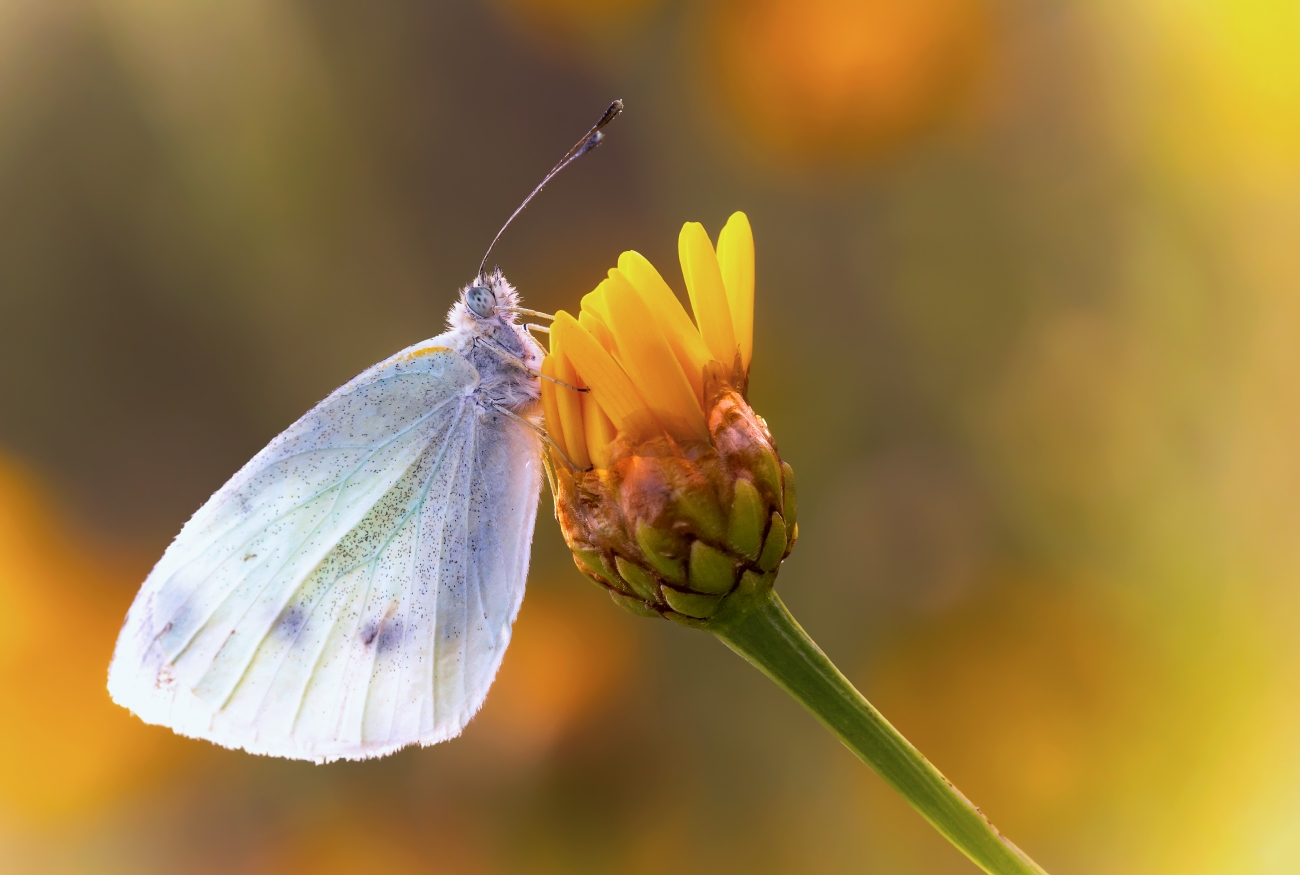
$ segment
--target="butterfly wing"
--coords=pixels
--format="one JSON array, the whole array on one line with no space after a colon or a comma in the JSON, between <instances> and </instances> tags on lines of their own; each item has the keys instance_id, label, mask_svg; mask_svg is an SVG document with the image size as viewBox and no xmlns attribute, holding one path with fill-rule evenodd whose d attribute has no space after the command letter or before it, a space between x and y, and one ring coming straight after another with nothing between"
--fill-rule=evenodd
<instances>
[{"instance_id":1,"label":"butterfly wing","mask_svg":"<svg viewBox=\"0 0 1300 875\"><path fill-rule=\"evenodd\" d=\"M317 760L379 756L412 743L431 744L457 735L482 703L504 653L523 593L540 485L540 446L535 435L501 415L482 416L474 401L480 375L443 337L399 353L340 388L268 445L195 513L148 577L127 616L110 670L109 689L113 699L152 723L250 752Z\"/></svg>"}]
</instances>

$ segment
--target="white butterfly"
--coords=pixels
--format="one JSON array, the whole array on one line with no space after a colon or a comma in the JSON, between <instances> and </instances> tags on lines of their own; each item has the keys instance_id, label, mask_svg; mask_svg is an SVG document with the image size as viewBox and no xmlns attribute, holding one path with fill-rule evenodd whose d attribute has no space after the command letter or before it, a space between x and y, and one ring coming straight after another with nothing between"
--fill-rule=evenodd
<instances>
[{"instance_id":1,"label":"white butterfly","mask_svg":"<svg viewBox=\"0 0 1300 875\"><path fill-rule=\"evenodd\" d=\"M542 471L540 437L509 413L529 419L541 394L535 374L544 352L515 319L516 293L498 272L465 289L449 315L450 330L378 363L336 391L270 443L194 514L148 577L127 616L110 670L109 692L147 722L250 752L317 760L380 756L412 743L431 744L457 735L480 707L501 662L524 591Z\"/></svg>"},{"instance_id":2,"label":"white butterfly","mask_svg":"<svg viewBox=\"0 0 1300 875\"><path fill-rule=\"evenodd\" d=\"M543 350L518 321L518 294L498 271L484 275L483 268L448 314L449 330L375 365L330 395L263 449L191 518L147 578L128 613L109 671L109 695L147 722L253 753L323 761L377 757L414 743L428 745L457 736L480 707L500 665L523 597L540 488L542 460L537 413ZM558 171L601 141L599 130L623 109L618 101L524 201L524 206Z\"/></svg>"}]
</instances>

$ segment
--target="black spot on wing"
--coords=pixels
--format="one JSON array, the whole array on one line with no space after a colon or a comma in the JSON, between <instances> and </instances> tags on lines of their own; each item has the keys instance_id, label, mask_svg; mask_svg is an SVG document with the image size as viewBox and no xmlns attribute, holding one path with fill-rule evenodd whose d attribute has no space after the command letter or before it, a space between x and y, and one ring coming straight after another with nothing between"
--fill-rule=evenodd
<instances>
[{"instance_id":1,"label":"black spot on wing","mask_svg":"<svg viewBox=\"0 0 1300 875\"><path fill-rule=\"evenodd\" d=\"M277 619L274 627L277 634L291 641L297 637L307 619L307 613L303 606L295 603L286 607Z\"/></svg>"},{"instance_id":2,"label":"black spot on wing","mask_svg":"<svg viewBox=\"0 0 1300 875\"><path fill-rule=\"evenodd\" d=\"M365 646L375 645L377 654L391 650L400 645L403 637L403 623L399 617L387 616L378 621L371 621L363 625L358 635Z\"/></svg>"},{"instance_id":3,"label":"black spot on wing","mask_svg":"<svg viewBox=\"0 0 1300 875\"><path fill-rule=\"evenodd\" d=\"M399 646L403 638L403 625L400 619L394 619L383 625L376 639L376 653L383 653Z\"/></svg>"}]
</instances>

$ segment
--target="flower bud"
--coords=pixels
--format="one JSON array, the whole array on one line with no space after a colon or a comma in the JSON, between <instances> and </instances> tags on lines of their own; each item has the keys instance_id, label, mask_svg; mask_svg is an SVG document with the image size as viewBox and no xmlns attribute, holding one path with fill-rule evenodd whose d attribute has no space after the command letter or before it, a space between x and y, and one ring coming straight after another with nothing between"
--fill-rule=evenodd
<instances>
[{"instance_id":1,"label":"flower bud","mask_svg":"<svg viewBox=\"0 0 1300 875\"><path fill-rule=\"evenodd\" d=\"M781 462L769 430L736 390L725 386L711 398L708 414L709 441L684 444L657 437L638 441L619 436L613 441L608 468L582 471L552 464L556 515L579 570L609 590L616 603L642 615L660 615L689 623L713 617L728 598L748 598L772 587L777 569L793 547L795 494L792 469Z\"/></svg>"},{"instance_id":2,"label":"flower bud","mask_svg":"<svg viewBox=\"0 0 1300 875\"><path fill-rule=\"evenodd\" d=\"M543 399L552 446L548 459L557 517L578 569L608 590L615 602L637 614L662 616L690 625L705 625L725 609L764 596L773 585L779 565L792 550L796 535L794 473L780 458L770 431L745 400L752 343L753 247L747 220L739 212L727 223L715 252L701 226L689 224L683 229L680 250L690 298L701 328L697 329L653 267L636 253L625 253L608 279L584 299L580 319L558 313L544 372L562 382L543 382Z\"/></svg>"}]
</instances>

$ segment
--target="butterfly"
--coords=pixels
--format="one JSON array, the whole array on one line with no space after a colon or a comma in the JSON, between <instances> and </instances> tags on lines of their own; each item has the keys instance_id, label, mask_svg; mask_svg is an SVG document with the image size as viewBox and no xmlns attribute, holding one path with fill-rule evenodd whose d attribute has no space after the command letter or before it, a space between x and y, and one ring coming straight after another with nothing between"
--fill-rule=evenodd
<instances>
[{"instance_id":1,"label":"butterfly","mask_svg":"<svg viewBox=\"0 0 1300 875\"><path fill-rule=\"evenodd\" d=\"M323 762L378 757L412 744L429 745L457 736L481 706L501 663L523 598L543 471L539 409L542 349L518 318L529 313L499 269L485 272L488 256L508 225L561 169L602 142L601 129L623 110L617 100L508 218L449 312L446 332L396 353L343 385L269 443L193 515L149 574L128 613L108 672L111 698L149 723L166 725L178 733L255 753Z\"/></svg>"}]
</instances>

